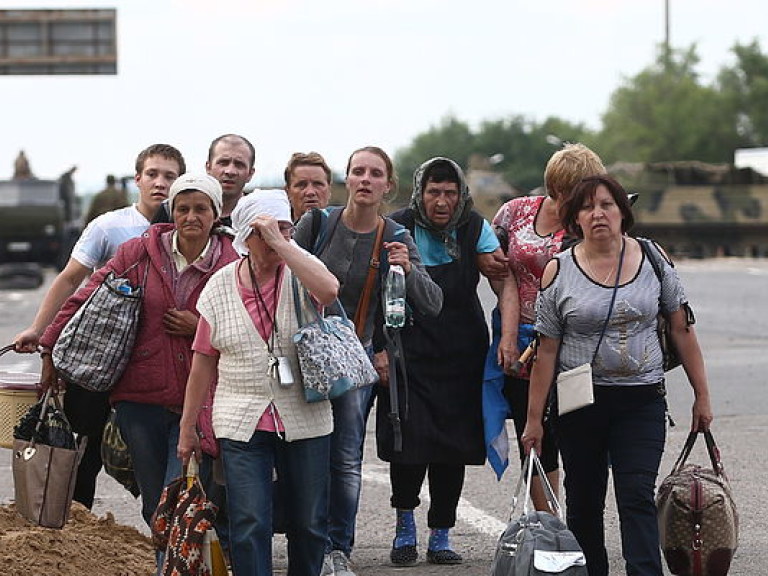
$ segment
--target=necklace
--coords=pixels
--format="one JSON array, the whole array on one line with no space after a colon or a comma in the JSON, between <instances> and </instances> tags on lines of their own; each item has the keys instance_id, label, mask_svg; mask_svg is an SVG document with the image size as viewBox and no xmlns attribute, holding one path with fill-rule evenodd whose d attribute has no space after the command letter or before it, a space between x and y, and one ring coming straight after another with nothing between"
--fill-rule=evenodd
<instances>
[{"instance_id":1,"label":"necklace","mask_svg":"<svg viewBox=\"0 0 768 576\"><path fill-rule=\"evenodd\" d=\"M583 249L583 253L585 257L585 262L587 266L589 274L595 281L598 281L598 277L595 273L592 267L590 259L587 250L582 245ZM606 276L599 283L603 285L606 285L608 281L614 273L618 262L614 262L612 267Z\"/></svg>"},{"instance_id":2,"label":"necklace","mask_svg":"<svg viewBox=\"0 0 768 576\"><path fill-rule=\"evenodd\" d=\"M248 268L248 270L252 284L252 290L256 299L257 305L257 311L264 326L269 328L271 342L267 343L271 353L271 344L274 340L274 337L277 332L276 317L277 299L278 279L280 270L279 266L275 272L272 297L273 313L271 314L268 306L264 299L249 257L245 257ZM264 322L264 316L266 316L266 322Z\"/></svg>"}]
</instances>

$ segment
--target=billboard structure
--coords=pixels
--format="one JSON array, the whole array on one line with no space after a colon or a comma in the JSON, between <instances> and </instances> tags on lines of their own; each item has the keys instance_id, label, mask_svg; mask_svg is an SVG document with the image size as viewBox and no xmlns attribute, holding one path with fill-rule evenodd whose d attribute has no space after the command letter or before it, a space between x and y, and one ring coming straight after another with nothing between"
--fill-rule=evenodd
<instances>
[{"instance_id":1,"label":"billboard structure","mask_svg":"<svg viewBox=\"0 0 768 576\"><path fill-rule=\"evenodd\" d=\"M113 75L117 73L116 9L47 9L43 10L0 10L0 75L95 75L104 74Z\"/></svg>"}]
</instances>

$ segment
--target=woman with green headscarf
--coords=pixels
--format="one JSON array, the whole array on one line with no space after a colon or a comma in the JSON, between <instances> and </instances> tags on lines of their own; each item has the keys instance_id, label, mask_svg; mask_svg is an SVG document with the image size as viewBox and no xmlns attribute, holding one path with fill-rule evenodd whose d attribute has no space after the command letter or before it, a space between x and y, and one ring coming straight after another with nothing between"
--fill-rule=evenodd
<instances>
[{"instance_id":1,"label":"woman with green headscarf","mask_svg":"<svg viewBox=\"0 0 768 576\"><path fill-rule=\"evenodd\" d=\"M410 230L429 275L443 290L443 306L438 318L427 317L416 310L412 311L412 321L401 330L407 379L398 379L398 401L402 424L402 451L395 451L392 428L388 420L390 397L388 389L379 388L377 415L377 445L379 457L389 462L392 491L391 503L397 512L396 532L390 559L396 565L413 565L418 557L414 509L420 504L419 495L425 477L429 477L430 507L428 512L429 538L426 560L436 564L458 564L463 559L450 545L448 535L456 520L456 510L463 487L466 464L483 465L485 460L481 399L484 362L488 346L488 330L477 292L481 272L490 270L486 263L505 261L497 240L489 224L475 212L462 169L448 158L432 158L416 171L410 207L394 213L390 217Z\"/></svg>"}]
</instances>

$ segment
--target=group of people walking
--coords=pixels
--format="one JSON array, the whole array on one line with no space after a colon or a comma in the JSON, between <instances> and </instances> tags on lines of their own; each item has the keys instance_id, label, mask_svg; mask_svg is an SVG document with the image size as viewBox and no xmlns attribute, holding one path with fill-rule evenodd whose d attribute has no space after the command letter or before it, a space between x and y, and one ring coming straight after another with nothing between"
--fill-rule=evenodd
<instances>
[{"instance_id":1,"label":"group of people walking","mask_svg":"<svg viewBox=\"0 0 768 576\"><path fill-rule=\"evenodd\" d=\"M346 168L347 204L330 208L331 170L319 153L295 153L287 163L284 190L242 191L254 173L255 150L244 137L228 133L212 141L204 173L187 173L182 155L171 145L152 145L136 161L137 204L96 217L85 229L66 268L53 283L31 326L16 337L17 351L42 351L44 386L60 386L51 353L61 330L110 271L144 287L139 330L127 369L110 393L91 393L68 382L64 405L77 432L90 436L89 450L79 470L75 498L90 508L100 465L98 448L101 431L112 408L131 455L145 519L149 523L164 488L192 457L199 461L209 497L221 508L216 524L236 576L272 575L272 534L286 532L289 576L355 576L351 562L360 497L366 422L375 405L377 455L389 464L394 537L389 559L396 566L414 565L421 555L414 511L425 479L429 489L427 561L438 565L463 562L450 538L468 465L484 465L489 428L484 407L495 400L515 423L521 459L535 446L555 487L562 455L569 524L585 551L590 574L608 574L603 533L603 513L609 465L613 474L628 574L662 575L653 494L665 437L664 377L655 326L659 312L670 317L674 339L695 394L691 428L706 429L712 418L704 366L679 278L666 257L661 283L637 242L626 234L634 223L627 193L606 172L598 156L582 145L566 145L553 156L545 171L546 196L515 198L503 206L491 225L475 211L463 171L453 159L438 157L425 161L415 173L409 205L385 217L382 207L397 185L393 162L384 150L368 145L351 153ZM343 306L380 377L378 383L324 402L306 403L293 336L298 329L294 286L303 286L317 310ZM550 388L556 373L592 361L596 403L558 418ZM408 318L395 347L383 325L382 296L387 270L397 264L405 270ZM493 348L476 288L484 275L499 296ZM505 375L495 389L483 385L488 350ZM534 340L538 341L536 362L518 369L520 354ZM281 362L293 367L291 377L273 367ZM535 507L546 510L546 499L534 493ZM397 433L387 415L401 415Z\"/></svg>"}]
</instances>

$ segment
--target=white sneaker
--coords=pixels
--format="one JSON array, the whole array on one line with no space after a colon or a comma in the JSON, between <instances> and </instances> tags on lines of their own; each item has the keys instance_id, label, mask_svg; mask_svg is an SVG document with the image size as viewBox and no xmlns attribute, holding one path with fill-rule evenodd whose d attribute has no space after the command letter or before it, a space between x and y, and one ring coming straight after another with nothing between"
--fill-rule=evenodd
<instances>
[{"instance_id":1,"label":"white sneaker","mask_svg":"<svg viewBox=\"0 0 768 576\"><path fill-rule=\"evenodd\" d=\"M350 568L350 561L343 551L335 550L330 553L333 566L333 574L336 576L356 576L354 572Z\"/></svg>"},{"instance_id":2,"label":"white sneaker","mask_svg":"<svg viewBox=\"0 0 768 576\"><path fill-rule=\"evenodd\" d=\"M334 566L331 554L325 554L324 557L322 568L320 576L334 576Z\"/></svg>"}]
</instances>

